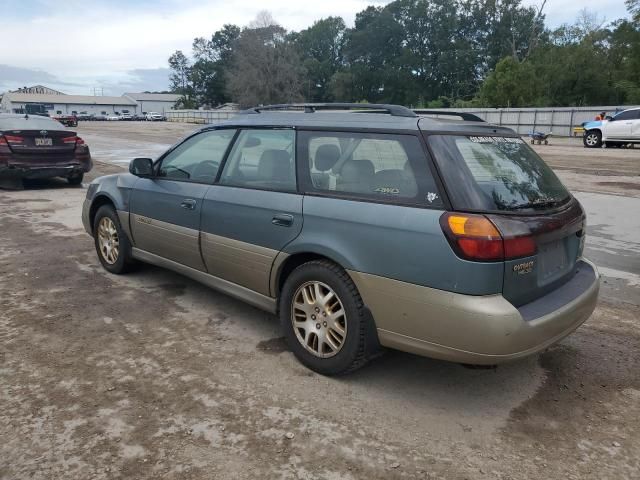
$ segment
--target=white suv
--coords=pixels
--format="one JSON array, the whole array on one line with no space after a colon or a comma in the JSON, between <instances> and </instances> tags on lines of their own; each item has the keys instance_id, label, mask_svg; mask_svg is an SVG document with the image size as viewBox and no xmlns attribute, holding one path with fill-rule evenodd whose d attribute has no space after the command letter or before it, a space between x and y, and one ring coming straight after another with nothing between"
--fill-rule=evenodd
<instances>
[{"instance_id":1,"label":"white suv","mask_svg":"<svg viewBox=\"0 0 640 480\"><path fill-rule=\"evenodd\" d=\"M156 112L150 112L146 114L146 120L149 121L164 121L165 117L161 114Z\"/></svg>"},{"instance_id":2,"label":"white suv","mask_svg":"<svg viewBox=\"0 0 640 480\"><path fill-rule=\"evenodd\" d=\"M608 147L620 147L627 144L633 144L640 143L640 107L622 111L613 116L601 121L594 121L583 124L585 130L583 141L586 148L598 148L604 145Z\"/></svg>"}]
</instances>

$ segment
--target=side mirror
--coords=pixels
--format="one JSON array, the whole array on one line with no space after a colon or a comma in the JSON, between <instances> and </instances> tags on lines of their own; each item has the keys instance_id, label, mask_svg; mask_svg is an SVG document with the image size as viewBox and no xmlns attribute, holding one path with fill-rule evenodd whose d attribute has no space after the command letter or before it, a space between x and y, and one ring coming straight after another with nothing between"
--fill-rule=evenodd
<instances>
[{"instance_id":1,"label":"side mirror","mask_svg":"<svg viewBox=\"0 0 640 480\"><path fill-rule=\"evenodd\" d=\"M605 115L605 120L610 121L614 120L613 119L613 117L608 115L606 117Z\"/></svg>"},{"instance_id":2,"label":"side mirror","mask_svg":"<svg viewBox=\"0 0 640 480\"><path fill-rule=\"evenodd\" d=\"M153 175L153 163L152 159L148 158L135 158L130 162L129 167L129 172L134 175L140 177L149 177Z\"/></svg>"}]
</instances>

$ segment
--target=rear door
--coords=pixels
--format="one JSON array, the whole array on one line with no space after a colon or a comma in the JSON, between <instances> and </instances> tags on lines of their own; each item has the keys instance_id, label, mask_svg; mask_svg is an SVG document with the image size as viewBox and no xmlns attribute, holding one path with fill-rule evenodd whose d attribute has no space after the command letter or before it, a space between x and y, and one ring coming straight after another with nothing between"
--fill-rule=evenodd
<instances>
[{"instance_id":1,"label":"rear door","mask_svg":"<svg viewBox=\"0 0 640 480\"><path fill-rule=\"evenodd\" d=\"M203 132L189 138L171 151L160 160L155 169L155 176L151 178L142 178L137 181L131 195L130 208L130 224L134 243L136 247L198 270L206 270L200 252L199 237L200 219L204 196L216 177L222 159L235 133L235 130L216 130Z\"/></svg>"},{"instance_id":2,"label":"rear door","mask_svg":"<svg viewBox=\"0 0 640 480\"><path fill-rule=\"evenodd\" d=\"M262 294L269 295L269 278L273 262L277 254L300 233L302 226L302 195L297 192L295 168L295 131L291 129L248 129L241 130L223 169L219 182L208 190L205 196L202 217L202 254L209 273Z\"/></svg>"},{"instance_id":3,"label":"rear door","mask_svg":"<svg viewBox=\"0 0 640 480\"><path fill-rule=\"evenodd\" d=\"M637 121L639 110L628 110L620 113L611 120L606 123L605 128L605 137L608 139L627 139L631 138L634 122Z\"/></svg>"}]
</instances>

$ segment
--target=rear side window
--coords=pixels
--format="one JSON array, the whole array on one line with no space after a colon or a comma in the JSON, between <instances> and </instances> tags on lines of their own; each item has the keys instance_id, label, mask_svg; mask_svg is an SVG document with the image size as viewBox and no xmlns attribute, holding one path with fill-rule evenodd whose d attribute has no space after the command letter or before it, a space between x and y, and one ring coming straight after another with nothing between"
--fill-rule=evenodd
<instances>
[{"instance_id":1,"label":"rear side window","mask_svg":"<svg viewBox=\"0 0 640 480\"><path fill-rule=\"evenodd\" d=\"M640 109L638 110L632 110L624 111L614 116L614 121L623 120L632 120L640 118Z\"/></svg>"},{"instance_id":2,"label":"rear side window","mask_svg":"<svg viewBox=\"0 0 640 480\"><path fill-rule=\"evenodd\" d=\"M420 142L415 136L348 132L305 132L299 132L300 150L304 160L303 167L309 189L338 195L360 197L378 201L396 201L400 203L418 203L438 207L442 205L442 200L430 171Z\"/></svg>"},{"instance_id":3,"label":"rear side window","mask_svg":"<svg viewBox=\"0 0 640 480\"><path fill-rule=\"evenodd\" d=\"M568 201L570 197L568 192L554 173L536 153L519 137L431 135L428 140L438 165L454 208L487 211L502 211L552 208Z\"/></svg>"},{"instance_id":4,"label":"rear side window","mask_svg":"<svg viewBox=\"0 0 640 480\"><path fill-rule=\"evenodd\" d=\"M219 184L235 186L262 189L288 191L296 191L296 183L294 155L295 149L295 132L290 129L257 129L241 131L227 160Z\"/></svg>"}]
</instances>

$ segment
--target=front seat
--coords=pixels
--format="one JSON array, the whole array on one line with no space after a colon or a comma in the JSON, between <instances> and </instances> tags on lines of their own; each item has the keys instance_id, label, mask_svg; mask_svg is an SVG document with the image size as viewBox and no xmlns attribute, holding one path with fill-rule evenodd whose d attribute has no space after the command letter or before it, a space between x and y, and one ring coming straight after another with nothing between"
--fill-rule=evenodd
<instances>
[{"instance_id":1,"label":"front seat","mask_svg":"<svg viewBox=\"0 0 640 480\"><path fill-rule=\"evenodd\" d=\"M263 186L268 188L274 186L286 189L295 190L296 186L295 181L295 177L292 166L290 154L286 150L274 149L264 150L261 156L258 164L257 173L256 186Z\"/></svg>"}]
</instances>

